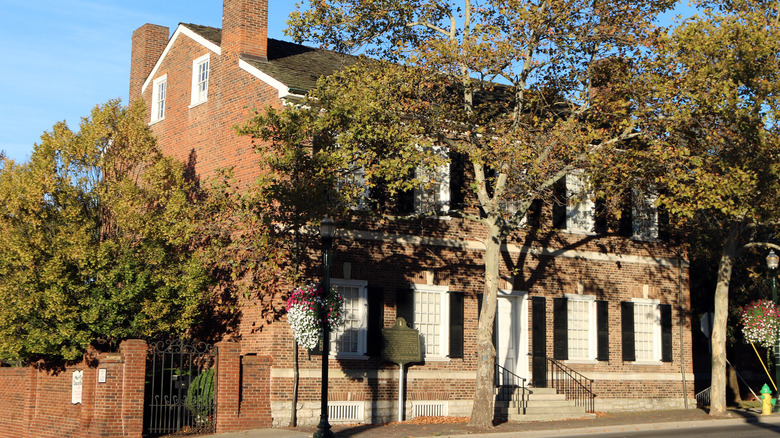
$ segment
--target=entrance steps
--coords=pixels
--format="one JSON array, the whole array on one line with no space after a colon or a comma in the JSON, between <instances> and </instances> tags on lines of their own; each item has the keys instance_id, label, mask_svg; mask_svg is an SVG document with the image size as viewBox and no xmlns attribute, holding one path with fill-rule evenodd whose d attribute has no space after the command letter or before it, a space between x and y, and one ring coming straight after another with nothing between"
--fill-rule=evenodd
<instances>
[{"instance_id":1,"label":"entrance steps","mask_svg":"<svg viewBox=\"0 0 780 438\"><path fill-rule=\"evenodd\" d=\"M573 400L566 400L564 394L558 394L554 388L525 388L525 410L523 406L522 388L513 388L497 387L496 392L496 419L519 422L548 421L588 418L595 417L594 413L587 413L585 407L578 407Z\"/></svg>"}]
</instances>

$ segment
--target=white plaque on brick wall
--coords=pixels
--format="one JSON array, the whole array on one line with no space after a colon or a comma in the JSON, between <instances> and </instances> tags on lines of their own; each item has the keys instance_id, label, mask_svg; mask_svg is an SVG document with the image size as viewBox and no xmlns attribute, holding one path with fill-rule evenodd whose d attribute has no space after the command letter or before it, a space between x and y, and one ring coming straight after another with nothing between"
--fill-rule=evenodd
<instances>
[{"instance_id":1,"label":"white plaque on brick wall","mask_svg":"<svg viewBox=\"0 0 780 438\"><path fill-rule=\"evenodd\" d=\"M83 371L79 370L72 373L72 404L78 404L82 402L83 384Z\"/></svg>"}]
</instances>

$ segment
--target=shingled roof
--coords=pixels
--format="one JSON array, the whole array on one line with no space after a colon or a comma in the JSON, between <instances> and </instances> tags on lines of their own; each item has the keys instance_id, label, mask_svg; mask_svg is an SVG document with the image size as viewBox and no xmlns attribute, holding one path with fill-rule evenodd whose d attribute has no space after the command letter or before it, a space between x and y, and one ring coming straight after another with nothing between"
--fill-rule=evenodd
<instances>
[{"instance_id":1,"label":"shingled roof","mask_svg":"<svg viewBox=\"0 0 780 438\"><path fill-rule=\"evenodd\" d=\"M268 61L262 61L251 58L243 58L247 63L289 87L291 92L298 94L304 94L315 87L318 79L323 76L327 76L345 67L357 63L357 57L349 55L344 55L333 51L314 48L269 38L267 51ZM183 23L181 24L206 39L221 46L222 29L194 24Z\"/></svg>"}]
</instances>

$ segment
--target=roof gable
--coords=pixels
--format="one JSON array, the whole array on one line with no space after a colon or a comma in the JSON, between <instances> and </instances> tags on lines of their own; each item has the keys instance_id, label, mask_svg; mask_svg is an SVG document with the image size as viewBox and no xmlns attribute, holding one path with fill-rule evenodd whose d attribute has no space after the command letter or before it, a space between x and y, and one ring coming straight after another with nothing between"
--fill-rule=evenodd
<instances>
[{"instance_id":1,"label":"roof gable","mask_svg":"<svg viewBox=\"0 0 780 438\"><path fill-rule=\"evenodd\" d=\"M209 33L207 29L216 29L202 26L180 23L176 30L168 42L162 54L142 86L142 94L151 83L166 56L178 38L182 35L186 36L213 52L219 55L221 52L219 41L215 42L213 33ZM218 37L221 41L221 30Z\"/></svg>"}]
</instances>

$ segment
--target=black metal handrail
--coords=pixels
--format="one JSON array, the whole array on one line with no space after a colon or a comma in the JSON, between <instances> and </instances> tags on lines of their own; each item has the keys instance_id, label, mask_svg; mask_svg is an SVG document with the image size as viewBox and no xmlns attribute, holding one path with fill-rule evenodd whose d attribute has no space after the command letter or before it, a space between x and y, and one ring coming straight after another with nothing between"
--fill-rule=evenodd
<instances>
[{"instance_id":1,"label":"black metal handrail","mask_svg":"<svg viewBox=\"0 0 780 438\"><path fill-rule=\"evenodd\" d=\"M595 411L595 395L592 389L593 380L570 368L555 359L547 357L548 369L548 385L556 389L559 394L564 394L567 400L574 400L576 405L585 407L587 412L591 413Z\"/></svg>"},{"instance_id":2,"label":"black metal handrail","mask_svg":"<svg viewBox=\"0 0 780 438\"><path fill-rule=\"evenodd\" d=\"M499 391L499 396L505 396L509 394L510 400L518 406L522 408L522 414L526 413L528 394L526 386L526 379L517 375L509 370L495 363L495 374L494 376L495 386Z\"/></svg>"}]
</instances>

